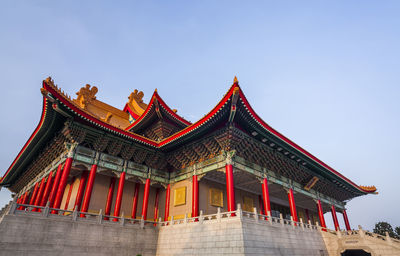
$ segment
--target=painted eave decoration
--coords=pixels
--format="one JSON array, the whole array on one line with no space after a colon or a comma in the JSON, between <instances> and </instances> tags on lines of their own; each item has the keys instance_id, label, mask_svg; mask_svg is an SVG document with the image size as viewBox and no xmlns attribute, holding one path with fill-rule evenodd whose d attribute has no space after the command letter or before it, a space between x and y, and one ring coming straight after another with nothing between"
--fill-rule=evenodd
<instances>
[{"instance_id":1,"label":"painted eave decoration","mask_svg":"<svg viewBox=\"0 0 400 256\"><path fill-rule=\"evenodd\" d=\"M248 131L255 136L259 131L274 138L287 148L289 148L297 153L303 159L317 166L337 179L350 185L362 194L375 193L377 189L373 186L359 186L283 135L264 122L256 113L250 105L239 85L237 78L235 77L234 82L228 91L221 100L211 111L198 121L192 124L188 121L181 117L165 103L155 90L148 105L144 104L141 100L143 95L136 91L129 98L130 102L136 102L138 104L133 111L133 104L126 104L123 111L130 113L135 120L131 125L124 129L113 125L92 115L83 109L67 95L56 86L50 77L43 81L43 87L41 90L44 97L42 115L38 126L6 172L4 176L1 178L0 185L6 186L13 175L13 170L17 168L24 159L26 152L31 150L31 144L41 136L37 135L47 129L51 125L49 121L46 127L46 118L49 112L55 111L60 104L76 117L85 120L94 126L116 135L146 146L157 149L162 149L184 140L189 139L200 129L208 129L207 124L215 123L215 119L221 117L217 114L223 111L229 111L230 114L227 122L234 120L236 111L240 107L244 107L248 119L251 120L251 127L258 131ZM162 114L167 114L169 119L182 126L182 129L168 137L160 141L155 141L140 135L131 131L140 126L148 117L149 113L153 110L160 111L155 108L162 108ZM48 109L51 103L52 108Z\"/></svg>"}]
</instances>

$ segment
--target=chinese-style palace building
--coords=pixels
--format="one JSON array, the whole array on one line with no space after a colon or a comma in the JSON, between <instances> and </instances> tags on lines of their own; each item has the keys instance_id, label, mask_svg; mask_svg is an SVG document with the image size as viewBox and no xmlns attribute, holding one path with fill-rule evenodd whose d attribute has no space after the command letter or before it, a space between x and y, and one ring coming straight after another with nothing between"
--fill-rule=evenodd
<instances>
[{"instance_id":1,"label":"chinese-style palace building","mask_svg":"<svg viewBox=\"0 0 400 256\"><path fill-rule=\"evenodd\" d=\"M102 233L107 228L126 229L130 224L133 228L131 232L140 243L124 255L151 254L164 255L219 254L213 251L198 249L193 245L177 251L173 244L182 244L184 240L180 233L191 234L188 229L194 232L190 241L210 240L220 253L236 255L237 251L229 251L238 244L224 246L217 244L218 231L229 232L229 221L240 219L243 244L237 250L240 255L255 255L249 252L261 247L247 243L243 219L250 218L255 223L296 232L292 239L307 239L307 232L316 232L323 245L306 255L331 255L326 236L335 234L341 239L362 234L362 230L352 230L346 211L346 202L358 196L377 193L375 186L359 186L274 129L261 119L252 108L235 78L232 86L212 110L196 122L192 123L184 119L162 99L156 89L148 103L143 103L143 92L136 90L129 95L128 101L122 110L109 105L96 98L97 88L87 85L79 90L74 99L63 92L50 77L43 81L41 91L43 98L43 109L39 124L1 179L0 186L8 188L15 196L3 221L10 215L18 220L24 218L25 224L30 220L61 223L65 220L74 220L70 226L79 225L103 225ZM327 211L332 216L335 230L331 230L326 227L324 215ZM205 223L218 220L215 225L228 224L215 230L204 231ZM273 255L294 255L283 245L274 245L282 253ZM373 252L373 248L364 245L358 248L369 255L380 255ZM85 233L91 229L85 226L81 240L88 239L93 236ZM153 243L144 252L139 244L145 244L154 239ZM344 227L339 226L338 217L343 217ZM68 236L67 227L60 231L63 236ZM49 231L46 240L57 235ZM144 241L141 237L141 232L148 232ZM202 230L194 231L198 225L204 225ZM27 237L30 230L26 229L23 234ZM112 230L114 240L118 231ZM31 243L24 240L19 246ZM156 232L155 238L151 238L151 232ZM36 252L47 252L40 243L42 250ZM257 255L263 255L263 251L258 250ZM304 250L312 247L311 242Z\"/></svg>"}]
</instances>

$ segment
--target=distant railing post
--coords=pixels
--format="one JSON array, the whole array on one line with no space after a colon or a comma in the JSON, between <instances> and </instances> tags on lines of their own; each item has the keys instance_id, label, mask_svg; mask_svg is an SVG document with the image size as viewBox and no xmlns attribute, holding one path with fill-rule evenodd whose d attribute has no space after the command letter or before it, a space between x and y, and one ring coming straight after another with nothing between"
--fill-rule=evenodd
<instances>
[{"instance_id":1,"label":"distant railing post","mask_svg":"<svg viewBox=\"0 0 400 256\"><path fill-rule=\"evenodd\" d=\"M272 223L272 219L271 212L269 211L267 211L268 220L270 223L271 225Z\"/></svg>"},{"instance_id":2,"label":"distant railing post","mask_svg":"<svg viewBox=\"0 0 400 256\"><path fill-rule=\"evenodd\" d=\"M124 212L122 212L121 215L121 226L124 226L125 222Z\"/></svg>"},{"instance_id":3,"label":"distant railing post","mask_svg":"<svg viewBox=\"0 0 400 256\"><path fill-rule=\"evenodd\" d=\"M292 228L293 226L293 230L295 227L295 223L292 216L290 217Z\"/></svg>"},{"instance_id":4,"label":"distant railing post","mask_svg":"<svg viewBox=\"0 0 400 256\"><path fill-rule=\"evenodd\" d=\"M184 216L184 224L187 224L188 220L187 219L187 213L185 213Z\"/></svg>"},{"instance_id":5,"label":"distant railing post","mask_svg":"<svg viewBox=\"0 0 400 256\"><path fill-rule=\"evenodd\" d=\"M204 211L200 210L199 221L200 225L201 224L203 223L203 212Z\"/></svg>"},{"instance_id":6,"label":"distant railing post","mask_svg":"<svg viewBox=\"0 0 400 256\"><path fill-rule=\"evenodd\" d=\"M221 210L219 206L217 209L217 216L216 216L219 223L221 220Z\"/></svg>"},{"instance_id":7,"label":"distant railing post","mask_svg":"<svg viewBox=\"0 0 400 256\"><path fill-rule=\"evenodd\" d=\"M46 205L43 211L42 210L42 214L44 217L48 217L49 213L49 207L50 203L49 200L46 204Z\"/></svg>"},{"instance_id":8,"label":"distant railing post","mask_svg":"<svg viewBox=\"0 0 400 256\"><path fill-rule=\"evenodd\" d=\"M391 237L390 237L388 232L386 231L385 233L386 237L386 241L390 244L392 244L392 240Z\"/></svg>"},{"instance_id":9,"label":"distant railing post","mask_svg":"<svg viewBox=\"0 0 400 256\"><path fill-rule=\"evenodd\" d=\"M171 216L171 222L170 220L171 225L174 225L174 216Z\"/></svg>"},{"instance_id":10,"label":"distant railing post","mask_svg":"<svg viewBox=\"0 0 400 256\"><path fill-rule=\"evenodd\" d=\"M308 224L310 229L312 229L312 227L311 220L308 220Z\"/></svg>"},{"instance_id":11,"label":"distant railing post","mask_svg":"<svg viewBox=\"0 0 400 256\"><path fill-rule=\"evenodd\" d=\"M280 213L280 222L283 227L284 225L284 221L282 213Z\"/></svg>"},{"instance_id":12,"label":"distant railing post","mask_svg":"<svg viewBox=\"0 0 400 256\"><path fill-rule=\"evenodd\" d=\"M9 209L9 214L15 214L15 213L17 206L16 202L13 200L11 204L10 211Z\"/></svg>"},{"instance_id":13,"label":"distant railing post","mask_svg":"<svg viewBox=\"0 0 400 256\"><path fill-rule=\"evenodd\" d=\"M238 218L239 216L239 219L242 219L243 215L242 209L240 204L237 204L237 212L236 210L237 214Z\"/></svg>"},{"instance_id":14,"label":"distant railing post","mask_svg":"<svg viewBox=\"0 0 400 256\"><path fill-rule=\"evenodd\" d=\"M361 226L359 225L358 224L359 232L360 237L364 237L365 235L365 234Z\"/></svg>"},{"instance_id":15,"label":"distant railing post","mask_svg":"<svg viewBox=\"0 0 400 256\"><path fill-rule=\"evenodd\" d=\"M140 227L143 228L144 228L144 223L145 225L144 221L144 217L142 214L142 217L140 221Z\"/></svg>"},{"instance_id":16,"label":"distant railing post","mask_svg":"<svg viewBox=\"0 0 400 256\"><path fill-rule=\"evenodd\" d=\"M258 222L258 217L257 208L255 207L253 208L255 221Z\"/></svg>"},{"instance_id":17,"label":"distant railing post","mask_svg":"<svg viewBox=\"0 0 400 256\"><path fill-rule=\"evenodd\" d=\"M302 218L300 218L300 225L304 231L304 224Z\"/></svg>"},{"instance_id":18,"label":"distant railing post","mask_svg":"<svg viewBox=\"0 0 400 256\"><path fill-rule=\"evenodd\" d=\"M98 219L98 223L101 224L102 224L103 218L102 209L100 209L99 212Z\"/></svg>"},{"instance_id":19,"label":"distant railing post","mask_svg":"<svg viewBox=\"0 0 400 256\"><path fill-rule=\"evenodd\" d=\"M78 214L77 207L74 207L74 209L72 215L72 220L75 221L77 220Z\"/></svg>"}]
</instances>

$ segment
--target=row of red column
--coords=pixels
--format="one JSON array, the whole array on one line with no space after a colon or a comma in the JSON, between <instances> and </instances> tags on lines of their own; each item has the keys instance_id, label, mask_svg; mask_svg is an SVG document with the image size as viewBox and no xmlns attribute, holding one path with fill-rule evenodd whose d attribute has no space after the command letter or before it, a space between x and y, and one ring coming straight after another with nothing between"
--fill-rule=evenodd
<instances>
[{"instance_id":1,"label":"row of red column","mask_svg":"<svg viewBox=\"0 0 400 256\"><path fill-rule=\"evenodd\" d=\"M233 172L233 168L232 164L227 163L225 168L226 174L226 187L227 199L228 211L235 211L235 198L234 189ZM271 210L268 187L268 182L267 178L264 178L262 184L262 207L266 216ZM293 189L289 188L287 191L291 215L293 219L293 221L298 222L298 218L297 213L294 196ZM317 200L317 208L320 221L322 227L326 229L326 224L324 218L322 206L320 200ZM337 218L336 211L334 205L331 206L331 211L334 224L336 230L340 230L339 223ZM343 216L346 228L349 232L351 230L346 211L347 210L343 210ZM193 178L193 185L197 182L197 176ZM198 193L197 197L193 199L193 202L198 202ZM306 213L308 220L309 218L308 209ZM198 187L197 183L196 188ZM193 213L193 207L192 210Z\"/></svg>"},{"instance_id":2,"label":"row of red column","mask_svg":"<svg viewBox=\"0 0 400 256\"><path fill-rule=\"evenodd\" d=\"M113 216L119 216L121 207L126 174L124 171L119 178L116 199L115 203ZM105 215L110 216L111 212L112 202L116 180L113 176L110 180L110 182L107 197L105 211ZM145 220L147 219L148 203L150 188L150 179L146 179L143 198L143 201L141 217ZM138 202L139 195L140 183L136 183L134 193L133 199L132 206L131 218L136 218L137 214L137 210ZM158 212L159 192L159 189L156 190L156 196L154 208L154 219L158 218L157 217ZM118 221L118 219L114 218L113 221ZM105 218L108 219L108 217Z\"/></svg>"},{"instance_id":3,"label":"row of red column","mask_svg":"<svg viewBox=\"0 0 400 256\"><path fill-rule=\"evenodd\" d=\"M48 202L51 208L60 208L62 199L67 183L72 164L72 158L67 158L63 169L60 163L53 179L53 173L51 170L46 181L46 176L39 182L35 184L29 203L30 205L43 206ZM93 164L89 173L85 172L82 173L74 206L74 209L87 212L89 206L98 164ZM225 165L227 203L228 211L235 211L235 199L233 169L232 164L228 163ZM193 174L192 183L192 217L197 217L199 214L199 195L198 176ZM122 172L119 178L116 199L113 216L119 216L120 212L126 173ZM262 184L262 200L264 212L267 215L271 210L268 187L268 179L264 178ZM143 202L141 217L146 221L147 215L150 186L150 179L146 179L144 191ZM110 215L114 190L116 180L113 176L110 181L105 210L105 215ZM291 215L294 221L298 223L298 219L293 191L290 187L288 190L288 197ZM131 217L136 218L140 184L136 182L132 206L132 212ZM324 219L322 206L320 200L317 200L317 208L321 226L322 228L326 228L326 224ZM167 220L169 216L170 188L168 184L166 194L166 201L164 219ZM336 231L340 229L336 214L335 208L332 204L331 211ZM157 190L154 208L154 219L157 220L159 190ZM28 201L29 193L27 192L16 201L25 205ZM347 230L351 230L346 211L342 210L345 224ZM54 209L51 213L58 213ZM85 217L83 213L80 217ZM70 203L67 201L66 206ZM82 197L83 202L81 207ZM38 212L38 209L33 210ZM112 220L117 221L117 219Z\"/></svg>"},{"instance_id":4,"label":"row of red column","mask_svg":"<svg viewBox=\"0 0 400 256\"><path fill-rule=\"evenodd\" d=\"M63 169L60 163L53 180L53 171L49 173L48 177L44 177L41 181L35 184L29 203L30 205L43 206L49 201L50 208L60 208L70 172L72 164L72 158L67 158ZM86 171L82 173L74 206L74 209L79 210L83 212L87 212L89 207L97 169L97 165L96 163L92 165L89 175ZM113 216L119 216L121 207L124 186L126 173L122 172L119 178L116 200ZM143 200L143 206L141 215L143 219L147 219L148 203L150 188L150 179L146 179ZM105 215L110 215L111 211L112 201L115 183L115 178L111 177L110 184L106 204ZM136 182L135 192L133 200L132 214L132 218L136 218L136 213L140 184ZM17 203L23 204L27 204L28 202L29 193L27 191L24 195L17 199ZM157 219L158 209L158 201L159 190L157 189L156 194L154 218ZM66 201L65 208L69 205L69 201L71 189L70 190ZM169 206L166 209L167 217L169 213ZM170 186L167 187L167 194L169 195L169 190ZM51 213L56 214L57 210L53 210ZM80 217L85 217L83 213ZM19 209L23 209L23 207L19 207ZM38 211L38 209L34 209L34 211ZM72 183L70 187L72 188Z\"/></svg>"}]
</instances>

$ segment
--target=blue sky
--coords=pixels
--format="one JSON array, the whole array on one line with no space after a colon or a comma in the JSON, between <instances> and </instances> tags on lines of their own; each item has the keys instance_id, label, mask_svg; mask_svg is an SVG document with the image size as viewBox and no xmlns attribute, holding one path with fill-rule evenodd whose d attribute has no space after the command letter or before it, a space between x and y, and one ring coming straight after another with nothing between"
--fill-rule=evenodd
<instances>
[{"instance_id":1,"label":"blue sky","mask_svg":"<svg viewBox=\"0 0 400 256\"><path fill-rule=\"evenodd\" d=\"M400 49L400 1L246 1L118 1L109 2L93 1L4 1L0 2L0 79L2 98L0 106L2 112L0 131L0 174L5 172L38 123L41 111L40 82L49 75L68 93L72 95L86 83L99 87L97 98L121 109L134 89L143 90L147 101L155 88L170 106L190 121L196 121L210 110L229 88L235 75L252 106L267 123L358 184L378 186L379 194L356 198L348 203L348 214L353 227L359 224L371 230L376 221L383 220L400 227L398 185L400 177L398 164L400 113ZM3 188L0 193L0 205L9 201L9 193ZM326 213L326 218L331 225L331 215Z\"/></svg>"}]
</instances>

